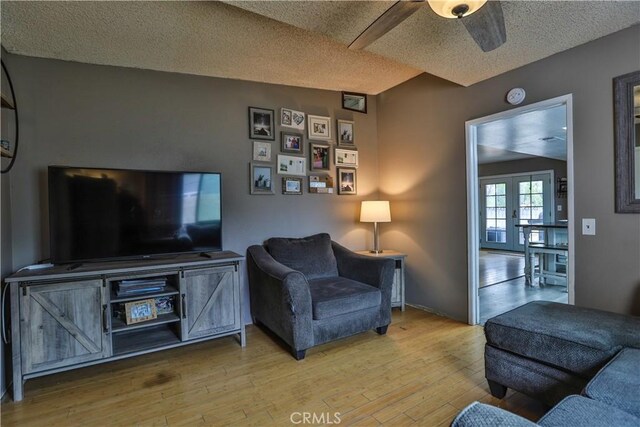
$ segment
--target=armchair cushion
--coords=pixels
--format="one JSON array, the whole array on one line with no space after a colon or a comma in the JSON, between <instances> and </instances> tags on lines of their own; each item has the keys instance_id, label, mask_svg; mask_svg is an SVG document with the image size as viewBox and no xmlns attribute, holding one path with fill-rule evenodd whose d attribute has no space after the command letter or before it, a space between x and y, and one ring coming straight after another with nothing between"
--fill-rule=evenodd
<instances>
[{"instance_id":1,"label":"armchair cushion","mask_svg":"<svg viewBox=\"0 0 640 427\"><path fill-rule=\"evenodd\" d=\"M271 256L278 262L292 269L300 272L309 280L320 278L337 277L338 273L337 262L332 249L330 236L326 233L323 233L303 238L272 238L266 241L266 245Z\"/></svg>"},{"instance_id":2,"label":"armchair cushion","mask_svg":"<svg viewBox=\"0 0 640 427\"><path fill-rule=\"evenodd\" d=\"M380 306L381 302L381 293L379 289L356 281L340 277L331 277L309 280L309 287L311 295L313 315L313 320L319 320L361 310Z\"/></svg>"}]
</instances>

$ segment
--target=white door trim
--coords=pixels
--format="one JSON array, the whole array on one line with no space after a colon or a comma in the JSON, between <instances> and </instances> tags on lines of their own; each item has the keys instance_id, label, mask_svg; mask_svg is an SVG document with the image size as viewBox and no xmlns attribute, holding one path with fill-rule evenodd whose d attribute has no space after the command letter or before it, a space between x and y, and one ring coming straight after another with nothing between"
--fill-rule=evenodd
<instances>
[{"instance_id":1,"label":"white door trim","mask_svg":"<svg viewBox=\"0 0 640 427\"><path fill-rule=\"evenodd\" d=\"M466 138L467 194L468 286L468 324L475 325L479 320L479 300L478 296L479 282L479 217L478 190L479 186L477 146L477 127L482 124L519 115L524 113L561 105L566 105L567 139L567 199L568 221L568 241L569 247L568 266L568 304L574 304L575 298L574 280L575 276L575 224L574 191L573 111L572 100L572 94L568 94L472 120L465 122Z\"/></svg>"}]
</instances>

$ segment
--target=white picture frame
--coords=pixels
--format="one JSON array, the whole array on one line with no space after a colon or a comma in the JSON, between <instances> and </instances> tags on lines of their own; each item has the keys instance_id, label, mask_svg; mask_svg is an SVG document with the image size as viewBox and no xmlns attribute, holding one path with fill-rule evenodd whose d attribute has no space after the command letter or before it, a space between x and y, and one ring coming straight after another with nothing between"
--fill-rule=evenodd
<instances>
[{"instance_id":1,"label":"white picture frame","mask_svg":"<svg viewBox=\"0 0 640 427\"><path fill-rule=\"evenodd\" d=\"M305 157L301 157L285 155L277 155L277 174L284 175L302 176L306 176L306 172L307 166Z\"/></svg>"},{"instance_id":2,"label":"white picture frame","mask_svg":"<svg viewBox=\"0 0 640 427\"><path fill-rule=\"evenodd\" d=\"M300 111L295 110L286 108L281 108L280 115L280 123L282 127L284 127L299 130L304 130L305 126L305 113Z\"/></svg>"},{"instance_id":3,"label":"white picture frame","mask_svg":"<svg viewBox=\"0 0 640 427\"><path fill-rule=\"evenodd\" d=\"M326 141L331 140L331 117L322 116L308 115L308 139L321 140Z\"/></svg>"},{"instance_id":4,"label":"white picture frame","mask_svg":"<svg viewBox=\"0 0 640 427\"><path fill-rule=\"evenodd\" d=\"M359 163L357 150L352 150L336 148L334 155L334 160L337 167L350 167L357 168Z\"/></svg>"},{"instance_id":5,"label":"white picture frame","mask_svg":"<svg viewBox=\"0 0 640 427\"><path fill-rule=\"evenodd\" d=\"M272 158L272 151L270 142L255 141L253 143L253 160L263 162L271 162Z\"/></svg>"}]
</instances>

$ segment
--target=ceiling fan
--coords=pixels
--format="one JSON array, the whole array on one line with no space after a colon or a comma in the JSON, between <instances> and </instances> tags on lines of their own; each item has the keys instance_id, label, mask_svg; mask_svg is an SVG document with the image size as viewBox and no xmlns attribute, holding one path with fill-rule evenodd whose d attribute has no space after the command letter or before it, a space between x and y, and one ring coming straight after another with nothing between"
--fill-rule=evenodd
<instances>
[{"instance_id":1,"label":"ceiling fan","mask_svg":"<svg viewBox=\"0 0 640 427\"><path fill-rule=\"evenodd\" d=\"M446 18L456 18L460 20L479 47L485 52L492 51L506 42L506 31L502 8L499 1L476 0L402 0L396 2L379 17L350 44L348 48L357 50L362 49L369 45L397 26L423 6L426 1L436 14Z\"/></svg>"}]
</instances>

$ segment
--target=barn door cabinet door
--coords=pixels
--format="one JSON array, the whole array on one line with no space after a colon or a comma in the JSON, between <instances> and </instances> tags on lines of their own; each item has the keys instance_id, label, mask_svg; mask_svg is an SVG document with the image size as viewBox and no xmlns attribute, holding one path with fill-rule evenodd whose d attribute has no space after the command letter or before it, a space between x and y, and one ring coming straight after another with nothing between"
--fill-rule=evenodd
<instances>
[{"instance_id":1,"label":"barn door cabinet door","mask_svg":"<svg viewBox=\"0 0 640 427\"><path fill-rule=\"evenodd\" d=\"M234 266L227 266L205 269L184 271L181 281L182 315L182 334L183 340L189 340L241 329L240 321L239 284L238 275Z\"/></svg>"},{"instance_id":2,"label":"barn door cabinet door","mask_svg":"<svg viewBox=\"0 0 640 427\"><path fill-rule=\"evenodd\" d=\"M110 342L105 321L107 317L106 292L101 279L40 285L23 286L20 292L20 308L22 359L23 374L37 372L81 363L110 356Z\"/></svg>"}]
</instances>

